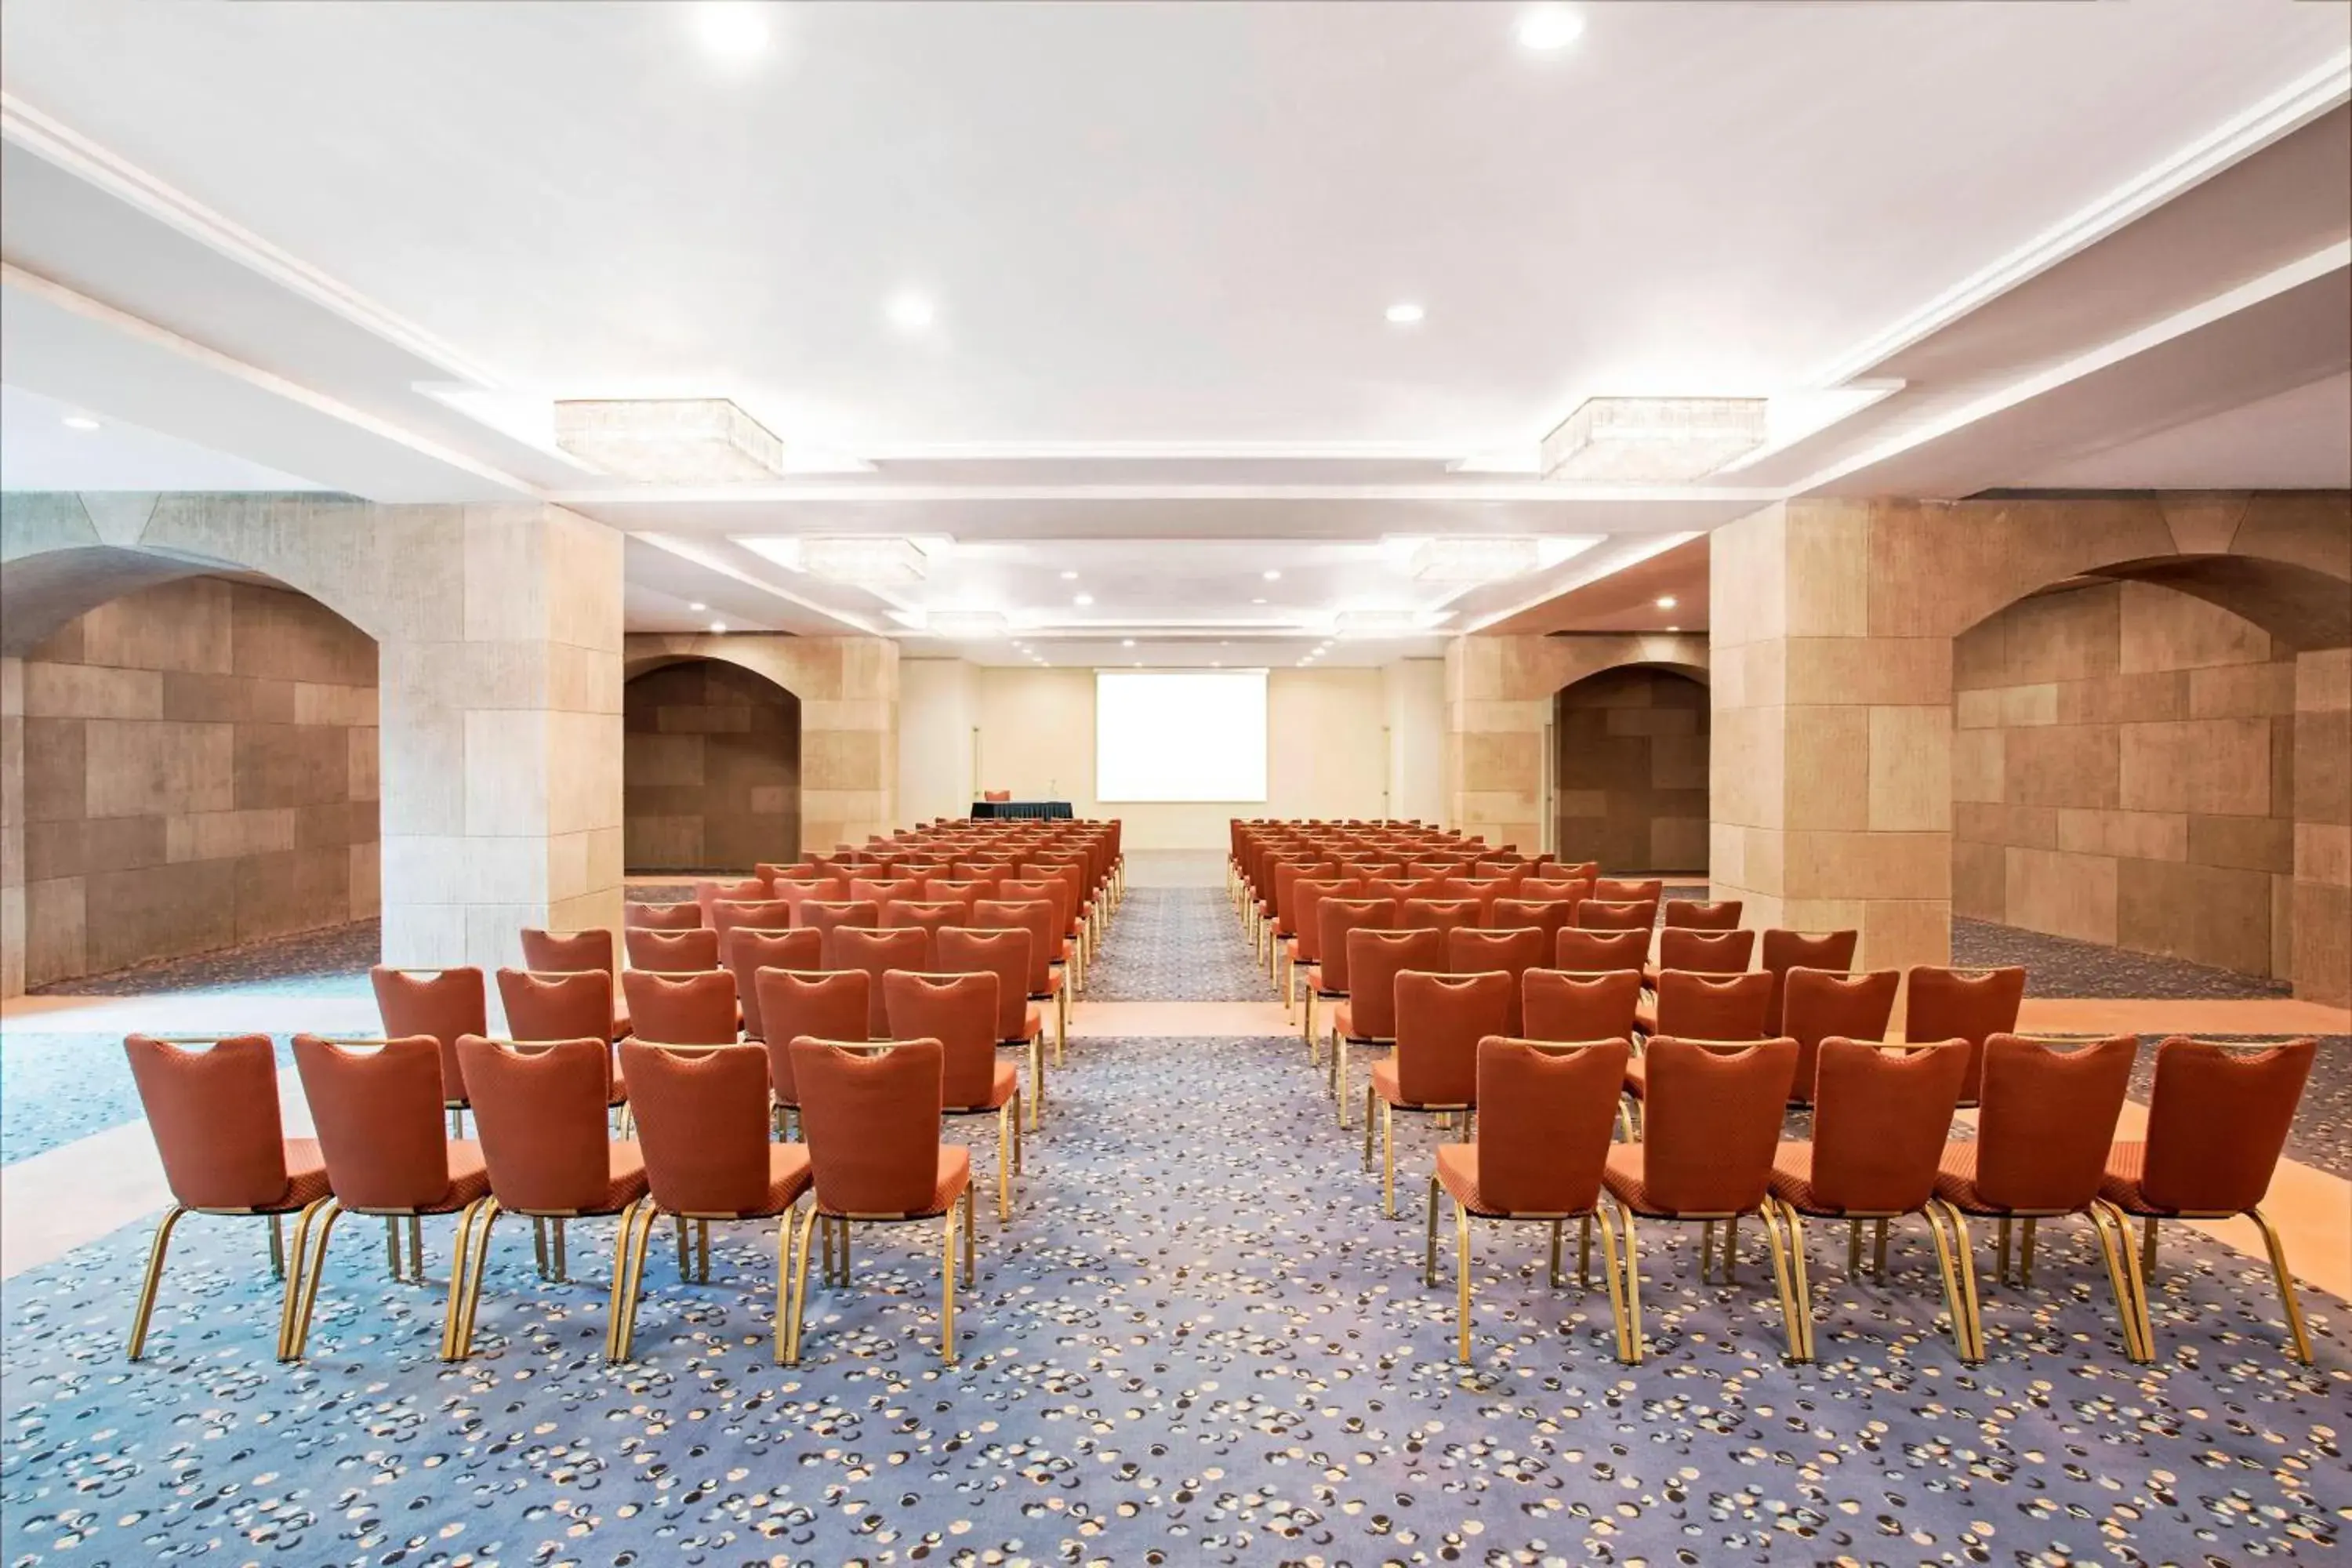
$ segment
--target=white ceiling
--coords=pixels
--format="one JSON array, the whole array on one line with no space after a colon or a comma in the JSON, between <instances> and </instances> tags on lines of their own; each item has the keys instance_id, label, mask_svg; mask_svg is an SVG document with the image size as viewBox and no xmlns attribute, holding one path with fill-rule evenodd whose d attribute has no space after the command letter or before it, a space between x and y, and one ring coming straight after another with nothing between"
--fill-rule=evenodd
<instances>
[{"instance_id":1,"label":"white ceiling","mask_svg":"<svg viewBox=\"0 0 2352 1568\"><path fill-rule=\"evenodd\" d=\"M213 488L243 471L396 500L541 493L644 536L628 552L632 626L902 630L889 611L987 605L1078 648L1229 626L1284 655L1344 607L1452 611L1433 633L1471 628L1788 492L1916 472L1966 485L2129 482L2050 475L2195 473L2202 485L2301 483L2344 469L2347 437L2299 388L2345 370L2255 329L2224 333L2241 417L2175 384L2214 363L2216 322L2346 275L2347 29L2342 7L2255 0L2055 5L1588 5L1580 42L1541 57L1513 43L1517 5L919 4L761 7L772 43L756 59L715 59L686 4L364 4L158 7L126 0L10 0L0 17L5 137L0 482L16 488ZM1465 458L1512 463L1584 395L1717 393L1774 397L1780 427L1813 407L1851 416L1696 486L1613 489L1453 470ZM730 395L803 453L872 471L717 492L617 485L531 442L555 396ZM794 576L733 543L742 534L839 531L954 536L923 585L886 596ZM1428 532L1524 532L1604 541L1551 573L1454 595L1414 583L1377 542ZM908 333L885 310L910 289L936 302L935 324ZM102 414L97 438L55 439L53 404ZM1905 384L1873 407L1831 396L1850 376ZM2031 412L2072 385L2061 442ZM450 405L452 392L496 405L500 431ZM1401 299L1427 309L1410 328L1381 318Z\"/></svg>"}]
</instances>

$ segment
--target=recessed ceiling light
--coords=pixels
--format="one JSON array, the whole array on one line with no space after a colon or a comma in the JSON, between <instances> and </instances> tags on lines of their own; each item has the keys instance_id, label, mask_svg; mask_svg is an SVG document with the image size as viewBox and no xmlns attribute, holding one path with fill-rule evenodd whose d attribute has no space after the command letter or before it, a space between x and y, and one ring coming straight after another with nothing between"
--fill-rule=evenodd
<instances>
[{"instance_id":1,"label":"recessed ceiling light","mask_svg":"<svg viewBox=\"0 0 2352 1568\"><path fill-rule=\"evenodd\" d=\"M709 631L715 634L725 634L728 630L728 625L723 621L714 621L709 624Z\"/></svg>"},{"instance_id":2,"label":"recessed ceiling light","mask_svg":"<svg viewBox=\"0 0 2352 1568\"><path fill-rule=\"evenodd\" d=\"M905 293L893 299L887 308L888 318L894 325L905 331L920 331L930 326L935 319L935 308L929 299L919 294Z\"/></svg>"},{"instance_id":3,"label":"recessed ceiling light","mask_svg":"<svg viewBox=\"0 0 2352 1568\"><path fill-rule=\"evenodd\" d=\"M1400 301L1386 308L1385 318L1391 324L1406 325L1418 324L1423 321L1425 313L1421 304L1410 301Z\"/></svg>"},{"instance_id":4,"label":"recessed ceiling light","mask_svg":"<svg viewBox=\"0 0 2352 1568\"><path fill-rule=\"evenodd\" d=\"M1268 603L1267 599L1261 597L1256 597L1252 600L1253 605L1263 605Z\"/></svg>"},{"instance_id":5,"label":"recessed ceiling light","mask_svg":"<svg viewBox=\"0 0 2352 1568\"><path fill-rule=\"evenodd\" d=\"M729 60L741 60L757 55L765 49L770 36L764 6L741 0L705 0L694 7L694 26L702 44L713 56Z\"/></svg>"},{"instance_id":6,"label":"recessed ceiling light","mask_svg":"<svg viewBox=\"0 0 2352 1568\"><path fill-rule=\"evenodd\" d=\"M1671 633L1679 632L1681 629L1679 626L1671 625L1664 628Z\"/></svg>"},{"instance_id":7,"label":"recessed ceiling light","mask_svg":"<svg viewBox=\"0 0 2352 1568\"><path fill-rule=\"evenodd\" d=\"M1142 661L1132 661L1132 668L1142 668Z\"/></svg>"},{"instance_id":8,"label":"recessed ceiling light","mask_svg":"<svg viewBox=\"0 0 2352 1568\"><path fill-rule=\"evenodd\" d=\"M1674 595L1663 595L1654 600L1656 607L1663 609L1671 609L1676 606L1677 601Z\"/></svg>"},{"instance_id":9,"label":"recessed ceiling light","mask_svg":"<svg viewBox=\"0 0 2352 1568\"><path fill-rule=\"evenodd\" d=\"M1061 579L1066 581L1076 581L1080 574L1076 570L1065 570L1060 573Z\"/></svg>"},{"instance_id":10,"label":"recessed ceiling light","mask_svg":"<svg viewBox=\"0 0 2352 1568\"><path fill-rule=\"evenodd\" d=\"M1279 580L1282 574L1278 569L1267 569L1262 573L1263 580L1270 582Z\"/></svg>"},{"instance_id":11,"label":"recessed ceiling light","mask_svg":"<svg viewBox=\"0 0 2352 1568\"><path fill-rule=\"evenodd\" d=\"M1121 645L1123 647L1130 648L1136 646L1133 638L1122 639Z\"/></svg>"},{"instance_id":12,"label":"recessed ceiling light","mask_svg":"<svg viewBox=\"0 0 2352 1568\"><path fill-rule=\"evenodd\" d=\"M1074 605L1083 607L1091 605L1095 603L1093 595L1082 593L1074 596L1073 601Z\"/></svg>"},{"instance_id":13,"label":"recessed ceiling light","mask_svg":"<svg viewBox=\"0 0 2352 1568\"><path fill-rule=\"evenodd\" d=\"M1213 660L1211 664L1211 668L1222 668L1222 660Z\"/></svg>"},{"instance_id":14,"label":"recessed ceiling light","mask_svg":"<svg viewBox=\"0 0 2352 1568\"><path fill-rule=\"evenodd\" d=\"M1516 27L1516 36L1522 46L1531 50L1549 51L1563 47L1579 37L1584 29L1584 19L1580 14L1563 5L1547 5L1536 7L1522 16Z\"/></svg>"},{"instance_id":15,"label":"recessed ceiling light","mask_svg":"<svg viewBox=\"0 0 2352 1568\"><path fill-rule=\"evenodd\" d=\"M707 611L708 605L702 602L690 602L688 610L698 613Z\"/></svg>"},{"instance_id":16,"label":"recessed ceiling light","mask_svg":"<svg viewBox=\"0 0 2352 1568\"><path fill-rule=\"evenodd\" d=\"M61 421L67 428L83 432L93 431L100 427L100 422L90 416L77 414L65 416Z\"/></svg>"}]
</instances>

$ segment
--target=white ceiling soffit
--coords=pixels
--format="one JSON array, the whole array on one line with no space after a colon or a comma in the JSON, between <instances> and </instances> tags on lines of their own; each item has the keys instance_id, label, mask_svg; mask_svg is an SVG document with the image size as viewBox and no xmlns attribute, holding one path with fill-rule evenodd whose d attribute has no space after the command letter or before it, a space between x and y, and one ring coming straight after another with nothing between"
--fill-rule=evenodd
<instances>
[{"instance_id":1,"label":"white ceiling soffit","mask_svg":"<svg viewBox=\"0 0 2352 1568\"><path fill-rule=\"evenodd\" d=\"M94 430L67 426L68 417L86 416L88 411L15 386L0 385L0 489L51 491L296 491L320 488L310 481L116 420L102 420Z\"/></svg>"},{"instance_id":2,"label":"white ceiling soffit","mask_svg":"<svg viewBox=\"0 0 2352 1568\"><path fill-rule=\"evenodd\" d=\"M2014 483L2021 488L2107 489L2201 489L2231 488L2231 475L2242 472L2249 454L2255 454L2277 486L2293 489L2352 489L2352 374L2339 374L2258 401L2196 418L2021 473Z\"/></svg>"}]
</instances>

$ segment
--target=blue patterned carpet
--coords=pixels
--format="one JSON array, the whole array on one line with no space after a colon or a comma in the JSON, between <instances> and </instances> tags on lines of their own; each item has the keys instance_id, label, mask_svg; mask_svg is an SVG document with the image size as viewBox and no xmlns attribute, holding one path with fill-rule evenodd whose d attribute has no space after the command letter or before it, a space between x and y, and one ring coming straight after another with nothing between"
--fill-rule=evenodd
<instances>
[{"instance_id":1,"label":"blue patterned carpet","mask_svg":"<svg viewBox=\"0 0 2352 1568\"><path fill-rule=\"evenodd\" d=\"M1222 888L1130 887L1088 979L1087 999L1096 1001L1265 1001L1277 995L1263 967L1255 962L1235 914Z\"/></svg>"}]
</instances>

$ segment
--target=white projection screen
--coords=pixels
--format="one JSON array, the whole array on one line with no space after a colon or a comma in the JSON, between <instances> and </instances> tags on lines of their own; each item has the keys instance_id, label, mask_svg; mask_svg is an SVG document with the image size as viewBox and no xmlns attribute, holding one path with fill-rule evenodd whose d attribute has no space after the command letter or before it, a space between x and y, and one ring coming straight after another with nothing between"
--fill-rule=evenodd
<instances>
[{"instance_id":1,"label":"white projection screen","mask_svg":"<svg viewBox=\"0 0 2352 1568\"><path fill-rule=\"evenodd\" d=\"M1267 797L1267 742L1266 672L1262 670L1097 671L1096 702L1096 798L1104 803L1263 803Z\"/></svg>"}]
</instances>

